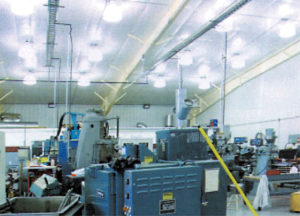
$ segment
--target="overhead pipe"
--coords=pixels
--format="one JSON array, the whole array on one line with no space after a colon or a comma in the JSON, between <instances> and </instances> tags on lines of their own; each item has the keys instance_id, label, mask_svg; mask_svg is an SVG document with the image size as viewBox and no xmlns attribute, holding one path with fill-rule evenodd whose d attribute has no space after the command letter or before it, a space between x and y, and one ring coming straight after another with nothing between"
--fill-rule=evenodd
<instances>
[{"instance_id":1,"label":"overhead pipe","mask_svg":"<svg viewBox=\"0 0 300 216\"><path fill-rule=\"evenodd\" d=\"M106 81L92 81L89 83L94 84L122 84L135 85L133 84L138 85L146 85L150 83L146 82L122 82ZM37 82L44 83L53 83L56 81L52 80L36 80ZM9 80L4 80L7 82L23 82L23 80L11 79ZM67 81L63 80L58 80L55 82L60 83L64 83ZM74 83L78 82L73 80L71 81L68 82ZM1 79L0 81L1 83Z\"/></svg>"},{"instance_id":2,"label":"overhead pipe","mask_svg":"<svg viewBox=\"0 0 300 216\"><path fill-rule=\"evenodd\" d=\"M151 65L153 65L150 71L154 70L159 64L168 60L174 56L183 49L210 30L217 26L220 23L238 10L246 4L252 0L241 0L235 3L234 3L222 13L219 16L212 20L197 32L180 43L173 48L165 54L154 63Z\"/></svg>"},{"instance_id":3,"label":"overhead pipe","mask_svg":"<svg viewBox=\"0 0 300 216\"><path fill-rule=\"evenodd\" d=\"M223 72L222 77L221 94L221 102L220 123L220 127L222 133L224 131L225 113L225 88L226 82L227 64L227 32L225 32L224 41L224 46L223 63Z\"/></svg>"},{"instance_id":4,"label":"overhead pipe","mask_svg":"<svg viewBox=\"0 0 300 216\"><path fill-rule=\"evenodd\" d=\"M54 87L53 98L53 102L54 106L56 106L57 100L57 72L55 69L54 76ZM53 58L50 60L55 60L59 61L58 70L58 71L60 75L61 65L61 58ZM49 68L50 70L50 67Z\"/></svg>"},{"instance_id":5,"label":"overhead pipe","mask_svg":"<svg viewBox=\"0 0 300 216\"><path fill-rule=\"evenodd\" d=\"M67 23L63 23L55 22L56 25L60 25L69 27L69 33L68 46L68 50L67 63L69 70L69 81L67 76L66 78L66 95L65 108L65 112L71 112L71 97L72 79L72 65L73 47L72 30L72 25ZM69 121L70 123L70 118Z\"/></svg>"},{"instance_id":6,"label":"overhead pipe","mask_svg":"<svg viewBox=\"0 0 300 216\"><path fill-rule=\"evenodd\" d=\"M46 57L46 66L51 67L52 65L52 61L54 50L55 43L56 31L55 25L57 12L59 5L59 0L48 0L48 9L48 21L47 38Z\"/></svg>"},{"instance_id":7,"label":"overhead pipe","mask_svg":"<svg viewBox=\"0 0 300 216\"><path fill-rule=\"evenodd\" d=\"M53 99L53 103L55 111L54 113L53 111L54 117L54 125L57 125L58 117L58 110L56 106L57 106L57 70L55 70L54 75L54 86ZM53 58L50 60L54 60L59 61L58 68L58 74L60 74L61 66L61 58ZM50 71L50 66L49 69Z\"/></svg>"}]
</instances>

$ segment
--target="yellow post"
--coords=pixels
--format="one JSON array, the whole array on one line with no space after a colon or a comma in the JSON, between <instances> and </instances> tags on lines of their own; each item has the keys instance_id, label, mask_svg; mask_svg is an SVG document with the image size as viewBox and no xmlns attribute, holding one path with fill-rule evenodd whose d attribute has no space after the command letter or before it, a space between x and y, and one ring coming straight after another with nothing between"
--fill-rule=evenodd
<instances>
[{"instance_id":1,"label":"yellow post","mask_svg":"<svg viewBox=\"0 0 300 216\"><path fill-rule=\"evenodd\" d=\"M205 131L200 126L199 130L202 135L205 139L211 149L216 157L227 174L233 183L236 187L236 188L241 195L246 204L250 210L253 214L254 216L258 216L257 212L255 210L247 198L237 182L229 170L227 166L217 151L215 147L212 143L210 139L207 135Z\"/></svg>"}]
</instances>

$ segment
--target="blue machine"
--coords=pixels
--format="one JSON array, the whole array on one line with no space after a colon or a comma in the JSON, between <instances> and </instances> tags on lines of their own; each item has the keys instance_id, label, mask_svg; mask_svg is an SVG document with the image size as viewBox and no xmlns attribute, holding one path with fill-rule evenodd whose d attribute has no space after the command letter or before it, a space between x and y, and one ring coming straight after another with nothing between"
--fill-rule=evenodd
<instances>
[{"instance_id":1,"label":"blue machine","mask_svg":"<svg viewBox=\"0 0 300 216\"><path fill-rule=\"evenodd\" d=\"M234 137L234 143L236 144L240 144L247 143L248 142L248 138L246 137Z\"/></svg>"},{"instance_id":2,"label":"blue machine","mask_svg":"<svg viewBox=\"0 0 300 216\"><path fill-rule=\"evenodd\" d=\"M124 157L128 157L129 156L140 160L140 162L150 163L155 162L157 161L156 156L153 152L148 149L147 143L139 143L138 145L130 143L126 143L125 145L124 143L124 149L125 151L123 155Z\"/></svg>"},{"instance_id":3,"label":"blue machine","mask_svg":"<svg viewBox=\"0 0 300 216\"><path fill-rule=\"evenodd\" d=\"M254 146L258 147L263 145L263 139L251 139L250 141L250 145L253 146Z\"/></svg>"},{"instance_id":4,"label":"blue machine","mask_svg":"<svg viewBox=\"0 0 300 216\"><path fill-rule=\"evenodd\" d=\"M223 182L225 178L225 174L217 161L210 160L208 161L197 161L186 163L174 162L156 163L144 165L137 164L133 167L117 171L111 168L106 164L93 165L87 168L85 174L85 210L87 215L160 215L226 215L226 184Z\"/></svg>"},{"instance_id":5,"label":"blue machine","mask_svg":"<svg viewBox=\"0 0 300 216\"><path fill-rule=\"evenodd\" d=\"M85 183L84 192L85 214L90 215L124 215L128 216L141 215L218 215L226 215L226 201L228 180L218 161L214 160L206 160L208 157L208 147L204 139L196 128L194 129L174 129L159 131L156 133L157 139L157 158L161 163L138 164L140 163L126 163L132 158L119 159L109 165L103 164L91 165L85 171ZM142 146L134 146L133 144L125 146L125 156L134 156L134 158L146 158L137 150Z\"/></svg>"},{"instance_id":6,"label":"blue machine","mask_svg":"<svg viewBox=\"0 0 300 216\"><path fill-rule=\"evenodd\" d=\"M205 160L209 158L208 152L209 148L204 138L200 134L197 128L193 129L174 129L158 131L156 132L157 154L158 159L163 160L171 161L180 160Z\"/></svg>"},{"instance_id":7,"label":"blue machine","mask_svg":"<svg viewBox=\"0 0 300 216\"><path fill-rule=\"evenodd\" d=\"M67 112L61 117L59 130L57 136L58 136L61 130L63 119L67 114L71 115L72 123L73 127L68 129L63 135L59 137L58 142L58 164L62 166L62 175L65 176L69 174L71 174L72 166L75 162L75 158L78 145L78 141L80 133L79 127L77 121L77 117L79 116L83 116L86 114L74 112Z\"/></svg>"},{"instance_id":8,"label":"blue machine","mask_svg":"<svg viewBox=\"0 0 300 216\"><path fill-rule=\"evenodd\" d=\"M257 149L257 163L253 174L258 176L266 174L267 170L271 167L271 161L275 156L272 154L274 153L273 151L275 148L275 143L276 137L274 129L270 128L269 128L265 130L265 136L266 144L264 145L259 145L259 147ZM256 139L254 140L258 140L260 139ZM263 143L258 143L261 144Z\"/></svg>"}]
</instances>

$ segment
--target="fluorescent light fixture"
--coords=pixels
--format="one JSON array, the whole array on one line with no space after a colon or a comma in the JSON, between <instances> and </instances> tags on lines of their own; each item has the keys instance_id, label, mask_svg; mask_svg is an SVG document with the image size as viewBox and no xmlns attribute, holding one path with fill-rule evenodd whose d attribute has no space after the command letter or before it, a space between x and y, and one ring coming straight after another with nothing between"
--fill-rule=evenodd
<instances>
[{"instance_id":1,"label":"fluorescent light fixture","mask_svg":"<svg viewBox=\"0 0 300 216\"><path fill-rule=\"evenodd\" d=\"M81 76L78 81L77 84L80 86L85 87L90 85L90 83L89 79L85 76Z\"/></svg>"},{"instance_id":2,"label":"fluorescent light fixture","mask_svg":"<svg viewBox=\"0 0 300 216\"><path fill-rule=\"evenodd\" d=\"M289 4L282 4L278 7L278 11L277 11L279 16L282 17L286 18L286 16L288 16L292 14L293 12L293 10Z\"/></svg>"},{"instance_id":3,"label":"fluorescent light fixture","mask_svg":"<svg viewBox=\"0 0 300 216\"><path fill-rule=\"evenodd\" d=\"M23 82L23 84L28 85L35 85L36 83L36 79L34 75L33 74L29 74L25 76Z\"/></svg>"},{"instance_id":4,"label":"fluorescent light fixture","mask_svg":"<svg viewBox=\"0 0 300 216\"><path fill-rule=\"evenodd\" d=\"M164 72L166 69L166 63L165 62L160 64L155 68L156 73L157 72Z\"/></svg>"},{"instance_id":5,"label":"fluorescent light fixture","mask_svg":"<svg viewBox=\"0 0 300 216\"><path fill-rule=\"evenodd\" d=\"M154 87L158 88L162 88L166 86L166 83L165 79L164 79L160 77L158 78L154 81Z\"/></svg>"},{"instance_id":6,"label":"fluorescent light fixture","mask_svg":"<svg viewBox=\"0 0 300 216\"><path fill-rule=\"evenodd\" d=\"M19 16L28 16L34 13L34 7L35 5L34 0L10 0L11 8L12 13Z\"/></svg>"},{"instance_id":7,"label":"fluorescent light fixture","mask_svg":"<svg viewBox=\"0 0 300 216\"><path fill-rule=\"evenodd\" d=\"M296 32L296 30L295 25L289 22L286 22L282 24L279 28L279 36L282 38L289 38L295 36Z\"/></svg>"},{"instance_id":8,"label":"fluorescent light fixture","mask_svg":"<svg viewBox=\"0 0 300 216\"><path fill-rule=\"evenodd\" d=\"M209 80L205 77L202 78L201 77L198 83L198 88L201 89L206 90L204 89L209 89L211 85Z\"/></svg>"},{"instance_id":9,"label":"fluorescent light fixture","mask_svg":"<svg viewBox=\"0 0 300 216\"><path fill-rule=\"evenodd\" d=\"M231 64L232 68L239 69L243 68L244 66L245 68L245 58L240 55L241 54L236 53L235 55L234 53L231 59Z\"/></svg>"},{"instance_id":10,"label":"fluorescent light fixture","mask_svg":"<svg viewBox=\"0 0 300 216\"><path fill-rule=\"evenodd\" d=\"M122 13L122 9L120 5L118 5L115 3L110 2L106 7L103 14L103 20L105 20L107 22L116 23L121 21L123 16Z\"/></svg>"},{"instance_id":11,"label":"fluorescent light fixture","mask_svg":"<svg viewBox=\"0 0 300 216\"><path fill-rule=\"evenodd\" d=\"M189 52L183 52L179 54L179 63L180 65L184 65L187 66L192 64L193 62L193 57L191 53Z\"/></svg>"},{"instance_id":12,"label":"fluorescent light fixture","mask_svg":"<svg viewBox=\"0 0 300 216\"><path fill-rule=\"evenodd\" d=\"M203 64L199 66L198 70L198 74L201 75L207 75L208 72L209 74L210 68L208 65L204 64Z\"/></svg>"}]
</instances>

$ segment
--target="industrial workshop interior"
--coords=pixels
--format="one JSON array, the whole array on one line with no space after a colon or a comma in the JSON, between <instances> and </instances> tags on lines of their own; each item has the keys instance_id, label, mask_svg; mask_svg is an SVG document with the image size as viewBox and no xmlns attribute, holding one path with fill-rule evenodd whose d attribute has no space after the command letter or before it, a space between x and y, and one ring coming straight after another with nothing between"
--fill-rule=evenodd
<instances>
[{"instance_id":1,"label":"industrial workshop interior","mask_svg":"<svg viewBox=\"0 0 300 216\"><path fill-rule=\"evenodd\" d=\"M300 31L300 0L0 0L0 215L43 215L168 216L253 216L300 216L300 70Z\"/></svg>"}]
</instances>

